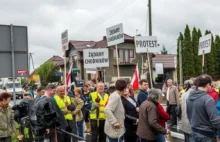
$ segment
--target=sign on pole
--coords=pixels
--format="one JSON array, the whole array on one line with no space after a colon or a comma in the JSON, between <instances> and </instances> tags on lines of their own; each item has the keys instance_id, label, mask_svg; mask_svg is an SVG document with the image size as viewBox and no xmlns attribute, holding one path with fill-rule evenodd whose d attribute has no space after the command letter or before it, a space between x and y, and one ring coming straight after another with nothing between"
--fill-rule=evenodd
<instances>
[{"instance_id":1,"label":"sign on pole","mask_svg":"<svg viewBox=\"0 0 220 142\"><path fill-rule=\"evenodd\" d=\"M87 74L96 74L96 68L87 68L86 71Z\"/></svg>"},{"instance_id":2,"label":"sign on pole","mask_svg":"<svg viewBox=\"0 0 220 142\"><path fill-rule=\"evenodd\" d=\"M164 70L163 63L155 63L155 70L157 74L164 74Z\"/></svg>"},{"instance_id":3,"label":"sign on pole","mask_svg":"<svg viewBox=\"0 0 220 142\"><path fill-rule=\"evenodd\" d=\"M211 51L211 40L212 36L213 35L209 34L205 36L204 36L199 39L199 48L198 55L202 55L204 51L204 54L210 53Z\"/></svg>"},{"instance_id":4,"label":"sign on pole","mask_svg":"<svg viewBox=\"0 0 220 142\"><path fill-rule=\"evenodd\" d=\"M124 43L124 38L123 27L122 23L108 28L106 29L107 35L107 42L108 46L111 46L116 45L122 43Z\"/></svg>"},{"instance_id":5,"label":"sign on pole","mask_svg":"<svg viewBox=\"0 0 220 142\"><path fill-rule=\"evenodd\" d=\"M61 32L62 46L62 50L63 52L67 50L68 50L68 30L65 30L62 34Z\"/></svg>"},{"instance_id":6,"label":"sign on pole","mask_svg":"<svg viewBox=\"0 0 220 142\"><path fill-rule=\"evenodd\" d=\"M136 53L147 53L147 50L152 53L154 52L158 52L158 48L157 48L158 46L157 41L157 37L155 36L137 36L136 35L135 40Z\"/></svg>"},{"instance_id":7,"label":"sign on pole","mask_svg":"<svg viewBox=\"0 0 220 142\"><path fill-rule=\"evenodd\" d=\"M84 68L88 69L89 68L106 67L109 67L109 55L108 48L100 48L98 49L84 49L83 51L84 67Z\"/></svg>"},{"instance_id":8,"label":"sign on pole","mask_svg":"<svg viewBox=\"0 0 220 142\"><path fill-rule=\"evenodd\" d=\"M27 74L27 70L17 70L17 73L20 74Z\"/></svg>"}]
</instances>

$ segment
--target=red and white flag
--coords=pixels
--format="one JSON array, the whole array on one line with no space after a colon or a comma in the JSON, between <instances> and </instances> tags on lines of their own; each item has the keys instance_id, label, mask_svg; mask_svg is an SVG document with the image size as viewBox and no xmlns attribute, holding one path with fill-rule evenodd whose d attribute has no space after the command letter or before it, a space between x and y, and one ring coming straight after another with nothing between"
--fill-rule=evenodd
<instances>
[{"instance_id":1,"label":"red and white flag","mask_svg":"<svg viewBox=\"0 0 220 142\"><path fill-rule=\"evenodd\" d=\"M138 64L137 64L135 69L134 72L133 77L131 81L131 85L132 85L134 90L138 90L139 88L139 75Z\"/></svg>"},{"instance_id":2,"label":"red and white flag","mask_svg":"<svg viewBox=\"0 0 220 142\"><path fill-rule=\"evenodd\" d=\"M72 67L72 63L69 69L69 71L66 77L66 83L67 87L70 87L71 85L71 75Z\"/></svg>"}]
</instances>

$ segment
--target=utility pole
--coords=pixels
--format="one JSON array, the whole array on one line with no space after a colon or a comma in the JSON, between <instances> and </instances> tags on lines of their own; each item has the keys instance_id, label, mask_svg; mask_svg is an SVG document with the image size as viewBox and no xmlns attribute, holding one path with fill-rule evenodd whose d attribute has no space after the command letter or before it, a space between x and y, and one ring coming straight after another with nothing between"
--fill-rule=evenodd
<instances>
[{"instance_id":1,"label":"utility pole","mask_svg":"<svg viewBox=\"0 0 220 142\"><path fill-rule=\"evenodd\" d=\"M151 0L148 0L148 4L149 14L149 36L152 36L152 11L151 13L152 9L151 4Z\"/></svg>"},{"instance_id":2,"label":"utility pole","mask_svg":"<svg viewBox=\"0 0 220 142\"><path fill-rule=\"evenodd\" d=\"M178 47L179 45L178 49L179 47L179 66L180 80L180 84L183 84L183 75L182 62L182 42L180 39L179 43Z\"/></svg>"}]
</instances>

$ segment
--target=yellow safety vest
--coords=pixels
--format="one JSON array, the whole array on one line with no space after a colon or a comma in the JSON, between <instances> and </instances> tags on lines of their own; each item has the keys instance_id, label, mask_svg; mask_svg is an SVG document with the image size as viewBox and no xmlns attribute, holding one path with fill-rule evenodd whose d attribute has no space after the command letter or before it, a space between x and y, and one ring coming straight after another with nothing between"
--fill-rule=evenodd
<instances>
[{"instance_id":1,"label":"yellow safety vest","mask_svg":"<svg viewBox=\"0 0 220 142\"><path fill-rule=\"evenodd\" d=\"M69 96L64 96L64 100L62 99L57 95L55 95L54 98L58 106L61 110L62 111L66 110L67 108L65 102L68 102L69 106L71 103L71 98L70 100ZM72 114L71 113L67 113L69 114L64 115L65 119L68 120L73 120Z\"/></svg>"},{"instance_id":2,"label":"yellow safety vest","mask_svg":"<svg viewBox=\"0 0 220 142\"><path fill-rule=\"evenodd\" d=\"M99 93L95 92L94 92L90 94L92 99L92 104L95 104L96 103L95 100L97 97L98 95L100 99L100 103L98 104L100 104L99 111L99 119L106 119L106 117L104 113L104 108L107 102L109 97L108 94L105 93L104 95L104 99ZM97 119L96 112L96 107L94 110L93 108L90 112L90 119Z\"/></svg>"}]
</instances>

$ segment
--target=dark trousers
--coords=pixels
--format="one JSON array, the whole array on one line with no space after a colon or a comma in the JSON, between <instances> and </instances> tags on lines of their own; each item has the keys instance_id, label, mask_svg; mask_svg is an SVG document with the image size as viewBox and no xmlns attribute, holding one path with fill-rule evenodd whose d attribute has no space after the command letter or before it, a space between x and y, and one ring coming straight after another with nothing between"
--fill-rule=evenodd
<instances>
[{"instance_id":1,"label":"dark trousers","mask_svg":"<svg viewBox=\"0 0 220 142\"><path fill-rule=\"evenodd\" d=\"M149 140L140 138L140 142L158 142L155 140Z\"/></svg>"},{"instance_id":2,"label":"dark trousers","mask_svg":"<svg viewBox=\"0 0 220 142\"><path fill-rule=\"evenodd\" d=\"M90 142L106 142L106 136L104 132L104 130L105 120L99 120L99 127L97 127L97 120L90 120L91 124L91 129L92 141ZM98 139L99 136L99 141Z\"/></svg>"},{"instance_id":3,"label":"dark trousers","mask_svg":"<svg viewBox=\"0 0 220 142\"><path fill-rule=\"evenodd\" d=\"M44 129L40 130L36 130L32 133L34 133L34 141L37 142L44 142L46 130Z\"/></svg>"},{"instance_id":4,"label":"dark trousers","mask_svg":"<svg viewBox=\"0 0 220 142\"><path fill-rule=\"evenodd\" d=\"M4 138L0 138L0 142L11 142L11 137L6 137Z\"/></svg>"},{"instance_id":5,"label":"dark trousers","mask_svg":"<svg viewBox=\"0 0 220 142\"><path fill-rule=\"evenodd\" d=\"M85 122L89 122L89 111L85 109L82 110L83 116L83 120L85 120Z\"/></svg>"},{"instance_id":6,"label":"dark trousers","mask_svg":"<svg viewBox=\"0 0 220 142\"><path fill-rule=\"evenodd\" d=\"M170 112L171 118L171 125L177 125L177 121L176 110L175 110L177 106L178 105L169 105Z\"/></svg>"},{"instance_id":7,"label":"dark trousers","mask_svg":"<svg viewBox=\"0 0 220 142\"><path fill-rule=\"evenodd\" d=\"M137 136L124 136L124 142L136 142L137 138Z\"/></svg>"},{"instance_id":8,"label":"dark trousers","mask_svg":"<svg viewBox=\"0 0 220 142\"><path fill-rule=\"evenodd\" d=\"M57 134L58 138L58 142L71 142L71 136L69 136L69 135L62 132L59 132L58 130ZM66 128L67 133L68 132L73 133L72 127L70 125L70 121L67 121L68 125Z\"/></svg>"}]
</instances>

